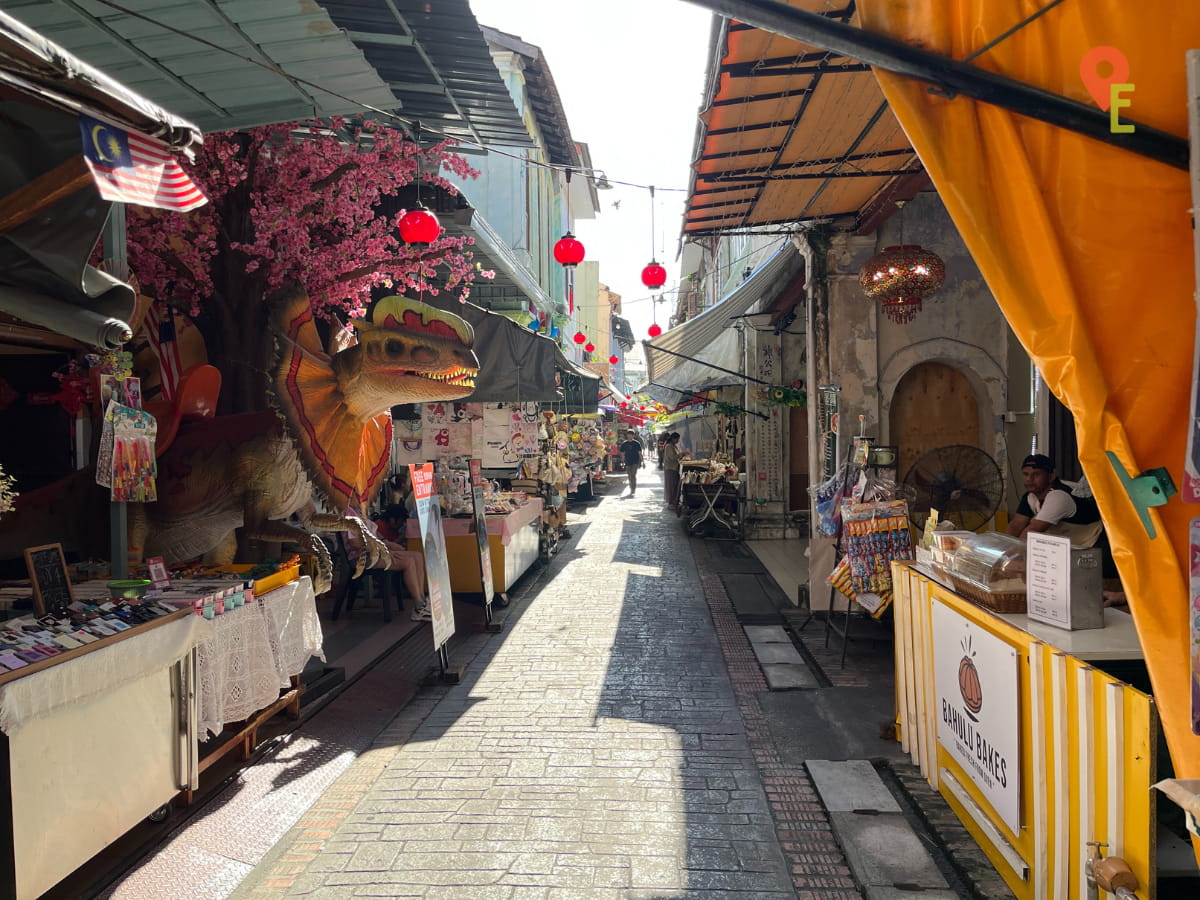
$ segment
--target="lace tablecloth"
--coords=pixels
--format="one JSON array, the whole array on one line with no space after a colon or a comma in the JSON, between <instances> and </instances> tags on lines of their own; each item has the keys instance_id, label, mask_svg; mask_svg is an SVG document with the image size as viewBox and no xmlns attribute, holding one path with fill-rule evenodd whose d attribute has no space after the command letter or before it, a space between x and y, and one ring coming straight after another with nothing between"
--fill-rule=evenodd
<instances>
[{"instance_id":1,"label":"lace tablecloth","mask_svg":"<svg viewBox=\"0 0 1200 900\"><path fill-rule=\"evenodd\" d=\"M200 709L199 730L201 734L219 734L227 723L242 721L275 701L283 688L290 686L290 676L300 673L310 657L316 656L324 662L323 641L311 578L303 577L255 599L254 603L223 614L213 620L213 638L198 644L198 685Z\"/></svg>"}]
</instances>

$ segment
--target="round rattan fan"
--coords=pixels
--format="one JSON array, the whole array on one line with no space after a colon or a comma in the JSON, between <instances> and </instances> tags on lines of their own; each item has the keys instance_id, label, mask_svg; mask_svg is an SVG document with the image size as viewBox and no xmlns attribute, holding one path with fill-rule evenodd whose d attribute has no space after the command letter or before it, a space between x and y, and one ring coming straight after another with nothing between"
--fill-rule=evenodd
<instances>
[{"instance_id":1,"label":"round rattan fan","mask_svg":"<svg viewBox=\"0 0 1200 900\"><path fill-rule=\"evenodd\" d=\"M949 445L932 450L918 459L904 475L903 484L911 490L915 499L910 500L910 519L917 528L923 528L931 509L938 509L940 521L950 520L961 529L975 531L985 526L998 509L1004 490L1002 472L993 458L980 448L967 445Z\"/></svg>"}]
</instances>

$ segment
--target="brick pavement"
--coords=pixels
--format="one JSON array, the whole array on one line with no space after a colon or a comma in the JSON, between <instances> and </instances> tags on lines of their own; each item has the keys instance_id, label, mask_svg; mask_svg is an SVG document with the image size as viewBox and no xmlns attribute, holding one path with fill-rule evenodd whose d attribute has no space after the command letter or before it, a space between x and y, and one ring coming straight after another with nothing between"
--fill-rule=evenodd
<instances>
[{"instance_id":1,"label":"brick pavement","mask_svg":"<svg viewBox=\"0 0 1200 900\"><path fill-rule=\"evenodd\" d=\"M317 895L322 898L370 896L443 898L748 897L857 897L806 775L783 768L771 754L752 694L764 687L743 633L708 577L702 583L678 520L662 511L657 483L650 474L637 499L606 498L573 528L577 536L554 563L555 573L509 620L508 630L483 648L461 684L419 697L333 785L237 894L241 898ZM777 822L785 831L786 859L776 832ZM728 665L717 632L727 641Z\"/></svg>"}]
</instances>

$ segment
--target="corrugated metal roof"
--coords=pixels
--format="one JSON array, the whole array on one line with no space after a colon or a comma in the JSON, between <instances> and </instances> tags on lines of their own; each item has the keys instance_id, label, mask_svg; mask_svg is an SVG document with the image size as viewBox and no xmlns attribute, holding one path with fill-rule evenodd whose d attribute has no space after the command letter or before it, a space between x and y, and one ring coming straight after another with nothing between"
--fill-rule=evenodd
<instances>
[{"instance_id":1,"label":"corrugated metal roof","mask_svg":"<svg viewBox=\"0 0 1200 900\"><path fill-rule=\"evenodd\" d=\"M319 0L339 27L344 28L403 104L402 114L444 134L476 143L528 146L532 141L494 62L467 0L390 0L386 3L357 0Z\"/></svg>"},{"instance_id":2,"label":"corrugated metal roof","mask_svg":"<svg viewBox=\"0 0 1200 900\"><path fill-rule=\"evenodd\" d=\"M695 173L685 216L684 237L738 230L765 229L816 218L850 218L860 225L879 202L890 197L900 184L924 177L919 160L890 109L870 68L852 59L741 23L726 20L714 37L714 64L701 118L693 167ZM854 5L834 7L830 0L785 0L790 5L845 20L851 16Z\"/></svg>"},{"instance_id":3,"label":"corrugated metal roof","mask_svg":"<svg viewBox=\"0 0 1200 900\"><path fill-rule=\"evenodd\" d=\"M412 26L404 21L405 8L424 9L425 3L392 0L388 3L318 2L303 0L142 0L133 16L98 0L66 3L41 0L0 0L0 8L133 90L196 123L207 133L317 116L360 113L364 104L419 119L445 134L482 143L518 143L525 130L464 0L438 0L439 21ZM295 83L299 78L321 88ZM487 88L471 87L476 80Z\"/></svg>"}]
</instances>

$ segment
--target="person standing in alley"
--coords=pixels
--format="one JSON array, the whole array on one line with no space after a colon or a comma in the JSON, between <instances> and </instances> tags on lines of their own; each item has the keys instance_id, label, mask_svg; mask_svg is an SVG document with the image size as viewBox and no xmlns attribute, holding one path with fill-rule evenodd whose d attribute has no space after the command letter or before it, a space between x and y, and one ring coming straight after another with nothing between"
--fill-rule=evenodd
<instances>
[{"instance_id":1,"label":"person standing in alley","mask_svg":"<svg viewBox=\"0 0 1200 900\"><path fill-rule=\"evenodd\" d=\"M637 474L643 463L643 447L638 439L635 431L629 429L626 433L626 440L621 444L620 449L624 459L624 463L629 485L629 495L634 496L637 486Z\"/></svg>"},{"instance_id":2,"label":"person standing in alley","mask_svg":"<svg viewBox=\"0 0 1200 900\"><path fill-rule=\"evenodd\" d=\"M669 508L679 516L680 470L680 453L678 446L680 435L676 432L672 432L667 437L663 447L664 490L665 498Z\"/></svg>"}]
</instances>

